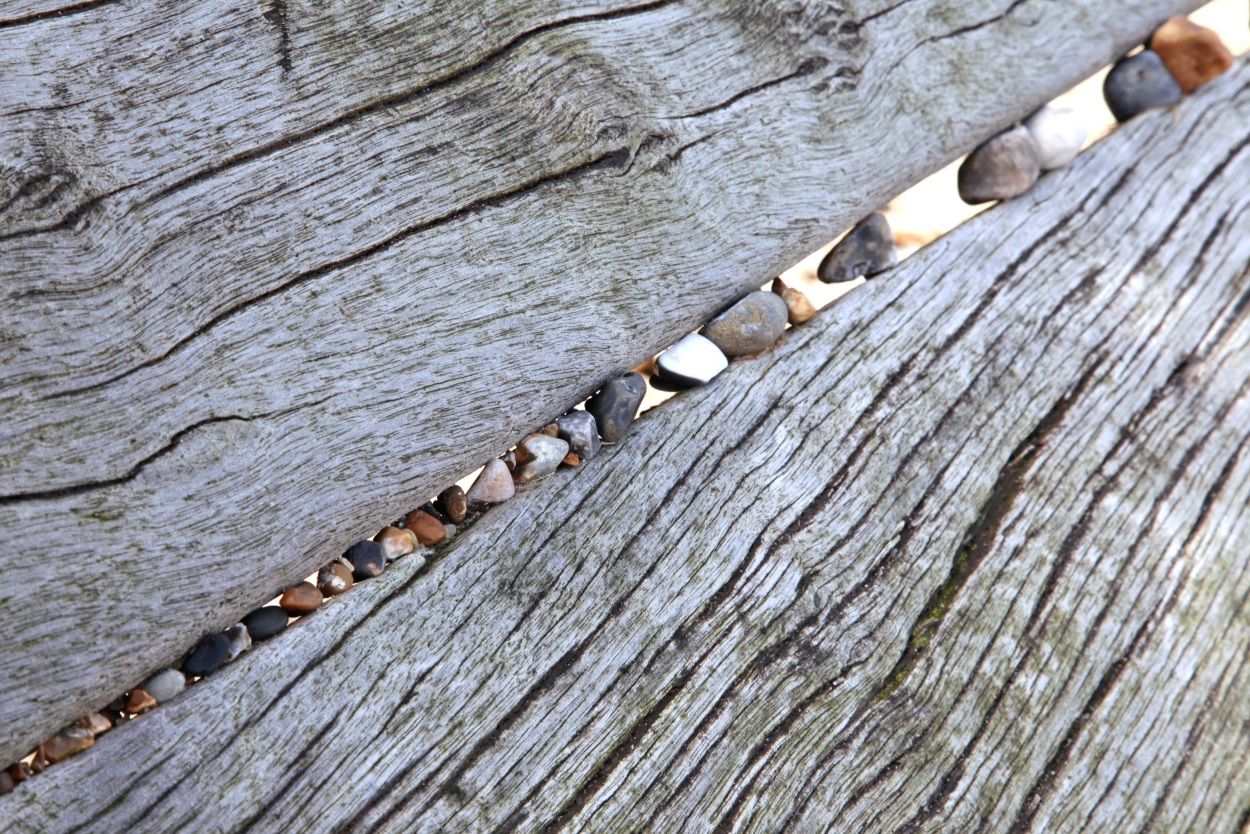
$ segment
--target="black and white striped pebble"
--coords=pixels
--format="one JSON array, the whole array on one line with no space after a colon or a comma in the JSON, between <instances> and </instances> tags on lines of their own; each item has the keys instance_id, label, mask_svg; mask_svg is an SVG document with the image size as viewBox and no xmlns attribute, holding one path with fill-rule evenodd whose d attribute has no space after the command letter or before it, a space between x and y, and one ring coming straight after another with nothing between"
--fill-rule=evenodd
<instances>
[{"instance_id":1,"label":"black and white striped pebble","mask_svg":"<svg viewBox=\"0 0 1250 834\"><path fill-rule=\"evenodd\" d=\"M823 258L817 270L817 276L823 283L835 283L853 280L861 276L870 277L889 269L898 263L898 254L889 222L881 213L873 213L862 220L836 244Z\"/></svg>"},{"instance_id":2,"label":"black and white striped pebble","mask_svg":"<svg viewBox=\"0 0 1250 834\"><path fill-rule=\"evenodd\" d=\"M585 408L595 419L603 443L615 443L625 436L635 418L646 392L646 381L639 373L631 372L621 377L610 380L592 397L587 401Z\"/></svg>"},{"instance_id":3,"label":"black and white striped pebble","mask_svg":"<svg viewBox=\"0 0 1250 834\"><path fill-rule=\"evenodd\" d=\"M258 642L266 640L276 635L286 628L289 618L285 611L276 606L265 606L249 613L243 618L242 623L247 629L252 640Z\"/></svg>"},{"instance_id":4,"label":"black and white striped pebble","mask_svg":"<svg viewBox=\"0 0 1250 834\"><path fill-rule=\"evenodd\" d=\"M977 204L990 201L1010 199L1027 191L1037 180L1041 170L1039 147L1025 126L1018 126L995 135L970 153L958 169L958 189L960 197L968 204Z\"/></svg>"},{"instance_id":5,"label":"black and white striped pebble","mask_svg":"<svg viewBox=\"0 0 1250 834\"><path fill-rule=\"evenodd\" d=\"M198 677L208 675L220 667L226 660L230 642L225 632L218 632L208 636L193 648L182 664L182 669L185 674Z\"/></svg>"},{"instance_id":6,"label":"black and white striped pebble","mask_svg":"<svg viewBox=\"0 0 1250 834\"><path fill-rule=\"evenodd\" d=\"M577 410L561 417L556 421L558 437L569 444L569 449L583 461L591 459L601 448L598 427L594 416L586 411Z\"/></svg>"},{"instance_id":7,"label":"black and white striped pebble","mask_svg":"<svg viewBox=\"0 0 1250 834\"><path fill-rule=\"evenodd\" d=\"M783 334L788 320L788 310L785 302L781 297L770 292L756 291L749 294L704 326L701 332L704 337L716 345L726 357L736 357L756 354L771 348Z\"/></svg>"},{"instance_id":8,"label":"black and white striped pebble","mask_svg":"<svg viewBox=\"0 0 1250 834\"><path fill-rule=\"evenodd\" d=\"M705 384L728 367L728 361L723 352L710 340L698 334L693 333L684 337L656 359L657 372L656 387L678 390Z\"/></svg>"}]
</instances>

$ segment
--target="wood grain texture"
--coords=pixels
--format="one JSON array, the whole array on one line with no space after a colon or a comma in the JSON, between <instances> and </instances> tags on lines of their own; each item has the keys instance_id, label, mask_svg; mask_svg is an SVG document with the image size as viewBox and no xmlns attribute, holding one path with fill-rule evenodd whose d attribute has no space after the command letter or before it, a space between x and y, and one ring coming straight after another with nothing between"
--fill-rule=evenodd
<instances>
[{"instance_id":1,"label":"wood grain texture","mask_svg":"<svg viewBox=\"0 0 1250 834\"><path fill-rule=\"evenodd\" d=\"M1193 4L1171 0L1058 4L1040 0L829 4L762 2L520 3L305 3L179 4L118 0L8 23L0 31L0 260L5 272L0 320L0 560L6 579L0 609L18 639L0 646L0 759L11 758L144 675L456 479L799 258L902 189L1139 41L1160 18ZM55 554L27 555L44 531L56 531Z\"/></svg>"},{"instance_id":2,"label":"wood grain texture","mask_svg":"<svg viewBox=\"0 0 1250 834\"><path fill-rule=\"evenodd\" d=\"M1017 200L988 211L790 332L782 346L645 415L627 439L590 463L524 489L426 564L409 560L334 601L281 637L0 800L0 813L16 831L170 830L189 823L213 831L1232 831L1250 815L1250 724L1244 694L1250 682L1250 237L1250 68L1244 64L1178 107L1140 117Z\"/></svg>"}]
</instances>

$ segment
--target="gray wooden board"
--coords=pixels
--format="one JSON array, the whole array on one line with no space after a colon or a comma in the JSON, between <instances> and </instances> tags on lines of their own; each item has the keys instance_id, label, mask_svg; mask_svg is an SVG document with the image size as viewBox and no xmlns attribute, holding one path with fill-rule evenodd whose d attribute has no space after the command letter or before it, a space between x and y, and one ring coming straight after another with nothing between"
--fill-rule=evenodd
<instances>
[{"instance_id":1,"label":"gray wooden board","mask_svg":"<svg viewBox=\"0 0 1250 834\"><path fill-rule=\"evenodd\" d=\"M176 4L122 0L78 5L64 15L0 14L0 292L0 611L14 636L0 647L0 759L12 759L85 710L96 707L349 545L438 491L821 244L871 209L1131 46L1168 14L1198 4L1176 0L1058 4L1039 0L828 4L737 3L472 3Z\"/></svg>"},{"instance_id":2,"label":"gray wooden board","mask_svg":"<svg viewBox=\"0 0 1250 834\"><path fill-rule=\"evenodd\" d=\"M707 388L685 393L642 417L630 437L586 465L527 487L430 559L402 561L219 673L0 799L0 814L14 831L162 831L190 824L207 831L1232 831L1250 815L1250 667L1250 236L1250 68L1243 64L1178 107L1140 117L1017 200L991 209L830 307L762 358L737 362Z\"/></svg>"}]
</instances>

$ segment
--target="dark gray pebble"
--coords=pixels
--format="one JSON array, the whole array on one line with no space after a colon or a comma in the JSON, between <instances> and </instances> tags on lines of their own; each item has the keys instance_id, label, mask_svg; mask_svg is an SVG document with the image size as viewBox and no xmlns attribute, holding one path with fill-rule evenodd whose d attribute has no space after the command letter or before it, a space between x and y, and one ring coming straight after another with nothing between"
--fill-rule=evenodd
<instances>
[{"instance_id":1,"label":"dark gray pebble","mask_svg":"<svg viewBox=\"0 0 1250 834\"><path fill-rule=\"evenodd\" d=\"M1105 79L1103 89L1104 99L1117 121L1123 122L1150 108L1171 106L1182 99L1182 89L1164 65L1158 54L1147 48L1138 53L1122 59L1112 67Z\"/></svg>"},{"instance_id":2,"label":"dark gray pebble","mask_svg":"<svg viewBox=\"0 0 1250 834\"><path fill-rule=\"evenodd\" d=\"M889 221L881 213L873 213L859 222L851 231L830 250L822 260L817 271L818 278L825 283L849 281L861 276L872 276L893 267L898 261L897 251Z\"/></svg>"},{"instance_id":3,"label":"dark gray pebble","mask_svg":"<svg viewBox=\"0 0 1250 834\"><path fill-rule=\"evenodd\" d=\"M467 501L465 491L458 485L453 485L439 494L436 504L448 521L456 525L463 522L467 514Z\"/></svg>"},{"instance_id":4,"label":"dark gray pebble","mask_svg":"<svg viewBox=\"0 0 1250 834\"><path fill-rule=\"evenodd\" d=\"M358 580L378 576L385 569L385 551L380 543L368 540L362 540L355 544L345 552L344 556L352 566L354 578Z\"/></svg>"},{"instance_id":5,"label":"dark gray pebble","mask_svg":"<svg viewBox=\"0 0 1250 834\"><path fill-rule=\"evenodd\" d=\"M1010 199L1026 192L1037 180L1041 171L1041 156L1039 147L1026 127L1018 126L993 136L969 154L958 170L957 183L959 195L964 202L973 205L989 201Z\"/></svg>"},{"instance_id":6,"label":"dark gray pebble","mask_svg":"<svg viewBox=\"0 0 1250 834\"><path fill-rule=\"evenodd\" d=\"M185 674L195 676L205 676L219 668L225 660L230 646L230 640L224 632L218 632L203 639L189 654L182 664L182 670Z\"/></svg>"},{"instance_id":7,"label":"dark gray pebble","mask_svg":"<svg viewBox=\"0 0 1250 834\"><path fill-rule=\"evenodd\" d=\"M623 376L609 381L586 404L586 409L594 418L603 441L607 443L615 443L625 436L636 415L646 392L646 381L639 373L631 372Z\"/></svg>"},{"instance_id":8,"label":"dark gray pebble","mask_svg":"<svg viewBox=\"0 0 1250 834\"><path fill-rule=\"evenodd\" d=\"M579 456L583 461L591 459L601 448L597 424L593 415L586 411L574 411L557 419L558 437L568 443L571 451Z\"/></svg>"},{"instance_id":9,"label":"dark gray pebble","mask_svg":"<svg viewBox=\"0 0 1250 834\"><path fill-rule=\"evenodd\" d=\"M265 606L251 612L244 617L242 622L252 640L258 642L271 638L286 628L289 619L287 613L278 606Z\"/></svg>"}]
</instances>

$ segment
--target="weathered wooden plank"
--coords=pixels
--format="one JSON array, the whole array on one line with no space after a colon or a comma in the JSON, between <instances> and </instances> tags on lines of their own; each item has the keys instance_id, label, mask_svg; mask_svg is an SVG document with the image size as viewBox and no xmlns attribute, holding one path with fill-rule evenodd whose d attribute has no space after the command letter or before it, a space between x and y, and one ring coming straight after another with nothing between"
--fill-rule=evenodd
<instances>
[{"instance_id":1,"label":"weathered wooden plank","mask_svg":"<svg viewBox=\"0 0 1250 834\"><path fill-rule=\"evenodd\" d=\"M6 164L0 354L0 546L7 583L0 606L18 639L0 647L0 758L12 757L296 578L486 459L820 243L889 196L1113 57L1169 12L1192 5L1178 0L1060 4L1029 2L811 4L647 2L630 5L461 4L177 5L153 2L107 3L0 29L0 157ZM46 530L80 546L40 561L24 554Z\"/></svg>"},{"instance_id":2,"label":"weathered wooden plank","mask_svg":"<svg viewBox=\"0 0 1250 834\"><path fill-rule=\"evenodd\" d=\"M644 416L631 437L588 465L541 482L490 513L427 566L402 561L207 681L0 799L0 812L16 830L169 830L191 821L213 830L662 831L1050 831L1232 831L1250 808L1244 692L1250 681L1250 569L1250 239L1243 233L1250 218L1250 68L1243 65L1178 108L1139 118L1019 199L983 214L789 334L783 346Z\"/></svg>"}]
</instances>

